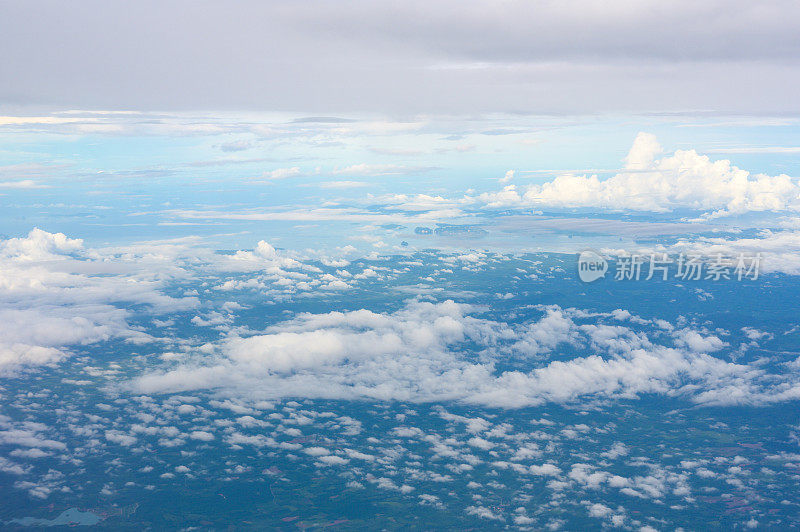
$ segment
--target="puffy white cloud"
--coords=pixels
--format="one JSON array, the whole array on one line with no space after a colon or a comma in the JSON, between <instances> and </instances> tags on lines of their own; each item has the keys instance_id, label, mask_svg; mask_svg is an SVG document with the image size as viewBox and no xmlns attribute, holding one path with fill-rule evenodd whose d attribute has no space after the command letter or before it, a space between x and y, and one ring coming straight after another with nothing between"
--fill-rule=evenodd
<instances>
[{"instance_id":1,"label":"puffy white cloud","mask_svg":"<svg viewBox=\"0 0 800 532\"><path fill-rule=\"evenodd\" d=\"M40 449L42 448L58 450L67 450L67 445L62 442L48 438L45 434L50 428L40 423L32 422L21 422L15 423L0 417L0 444Z\"/></svg>"},{"instance_id":2,"label":"puffy white cloud","mask_svg":"<svg viewBox=\"0 0 800 532\"><path fill-rule=\"evenodd\" d=\"M343 465L349 463L348 459L339 456L331 455L325 455L327 456L322 456L318 458L318 462L323 464L332 466L335 465Z\"/></svg>"},{"instance_id":3,"label":"puffy white cloud","mask_svg":"<svg viewBox=\"0 0 800 532\"><path fill-rule=\"evenodd\" d=\"M305 453L311 456L318 457L328 455L331 453L328 449L321 447L310 447L304 450Z\"/></svg>"},{"instance_id":4,"label":"puffy white cloud","mask_svg":"<svg viewBox=\"0 0 800 532\"><path fill-rule=\"evenodd\" d=\"M557 476L561 474L561 469L553 464L549 463L546 463L541 465L531 465L529 468L530 473L534 475L545 476Z\"/></svg>"},{"instance_id":5,"label":"puffy white cloud","mask_svg":"<svg viewBox=\"0 0 800 532\"><path fill-rule=\"evenodd\" d=\"M62 233L50 233L34 227L25 238L13 238L0 242L0 256L14 261L23 262L42 260L52 260L57 259L66 254L78 251L83 248L83 241L79 239L71 239Z\"/></svg>"},{"instance_id":6,"label":"puffy white cloud","mask_svg":"<svg viewBox=\"0 0 800 532\"><path fill-rule=\"evenodd\" d=\"M632 398L647 393L683 396L704 404L758 403L787 400L800 395L800 380L796 373L768 374L764 368L732 363L708 354L725 347L719 338L683 328L674 335L660 327L646 331L601 323L614 316L545 307L542 319L517 326L469 316L476 308L449 301L437 304L415 301L392 313L377 313L366 310L303 315L272 327L266 333L245 337L233 336L218 343L210 351L198 352L162 369L154 368L125 385L142 394L209 388L228 396L262 400L283 397L338 398L364 398L407 401L457 401L488 406L521 407L551 402L566 403L585 398ZM554 360L548 355L564 341L590 352L565 360ZM510 359L526 359L533 369L497 371L497 361ZM470 444L485 447L484 440L476 437ZM577 317L596 323L577 324ZM484 422L478 432L489 428Z\"/></svg>"},{"instance_id":7,"label":"puffy white cloud","mask_svg":"<svg viewBox=\"0 0 800 532\"><path fill-rule=\"evenodd\" d=\"M35 228L25 237L0 240L0 375L14 373L24 368L54 363L69 355L78 346L117 338L136 343L153 341L151 336L129 325L128 320L135 315L184 312L199 305L196 291L186 292L186 297L172 297L163 292L172 281L190 279L203 272L224 273L258 272L258 278L247 281L229 281L234 287L253 281L258 287L270 282L287 284L287 290L294 290L295 283L312 281L309 287L322 285L322 281L309 279L308 274L288 270L301 269L311 273L320 272L317 268L287 257L262 239L252 251L240 251L234 254L219 254L198 246L195 238L140 243L124 247L100 249L85 248L81 239L72 239L61 233L51 233ZM228 303L221 309L226 312L210 311L193 319L192 323L199 326L229 326L235 306ZM335 290L351 286L332 276L325 286Z\"/></svg>"},{"instance_id":8,"label":"puffy white cloud","mask_svg":"<svg viewBox=\"0 0 800 532\"><path fill-rule=\"evenodd\" d=\"M697 331L684 329L674 333L675 338L678 345L686 346L693 351L700 352L712 352L721 349L725 344L721 339L714 335L704 336Z\"/></svg>"},{"instance_id":9,"label":"puffy white cloud","mask_svg":"<svg viewBox=\"0 0 800 532\"><path fill-rule=\"evenodd\" d=\"M468 506L465 510L467 514L476 516L484 519L493 520L497 520L502 521L504 520L502 516L498 515L488 508L481 506Z\"/></svg>"},{"instance_id":10,"label":"puffy white cloud","mask_svg":"<svg viewBox=\"0 0 800 532\"><path fill-rule=\"evenodd\" d=\"M472 437L467 442L470 446L478 448L483 450L487 450L492 449L496 444L483 438L477 437Z\"/></svg>"},{"instance_id":11,"label":"puffy white cloud","mask_svg":"<svg viewBox=\"0 0 800 532\"><path fill-rule=\"evenodd\" d=\"M5 372L12 371L21 366L35 366L44 365L56 362L64 357L65 353L59 349L34 345L17 343L9 345L0 345L0 371Z\"/></svg>"},{"instance_id":12,"label":"puffy white cloud","mask_svg":"<svg viewBox=\"0 0 800 532\"><path fill-rule=\"evenodd\" d=\"M612 509L602 504L598 503L594 503L589 506L588 510L591 517L599 518L603 518L608 516L612 513Z\"/></svg>"},{"instance_id":13,"label":"puffy white cloud","mask_svg":"<svg viewBox=\"0 0 800 532\"><path fill-rule=\"evenodd\" d=\"M120 338L133 342L146 342L153 339L149 335L130 327L127 322L132 311L118 307L119 303L144 305L152 312L172 312L192 308L198 302L193 298L176 299L162 294L161 289L175 267L170 261L162 259L158 268L142 270L135 258L84 248L82 240L69 238L61 233L50 233L36 228L26 237L0 241L0 375L23 368L56 362L68 354L69 347Z\"/></svg>"},{"instance_id":14,"label":"puffy white cloud","mask_svg":"<svg viewBox=\"0 0 800 532\"><path fill-rule=\"evenodd\" d=\"M610 449L601 455L612 460L624 456L628 455L629 451L628 447L624 443L620 442L616 442Z\"/></svg>"},{"instance_id":15,"label":"puffy white cloud","mask_svg":"<svg viewBox=\"0 0 800 532\"><path fill-rule=\"evenodd\" d=\"M117 430L109 430L105 432L105 438L110 442L115 443L119 445L127 447L131 446L136 443L137 439L136 437L122 432Z\"/></svg>"},{"instance_id":16,"label":"puffy white cloud","mask_svg":"<svg viewBox=\"0 0 800 532\"><path fill-rule=\"evenodd\" d=\"M643 170L651 167L655 161L656 156L663 152L662 148L654 135L643 132L640 132L635 139L633 144L629 152L625 158L626 168L632 170Z\"/></svg>"},{"instance_id":17,"label":"puffy white cloud","mask_svg":"<svg viewBox=\"0 0 800 532\"><path fill-rule=\"evenodd\" d=\"M205 441L210 441L214 440L214 435L210 432L197 430L199 431L194 431L189 434L189 437L194 440Z\"/></svg>"},{"instance_id":18,"label":"puffy white cloud","mask_svg":"<svg viewBox=\"0 0 800 532\"><path fill-rule=\"evenodd\" d=\"M758 174L754 175L733 165L727 160L714 161L694 150L679 150L667 157L655 159L662 150L653 134L639 133L625 161L627 166L622 172L601 181L597 175L561 175L549 182L520 189L511 184L498 192L482 194L477 198L492 207L517 206L571 208L582 207L600 209L663 212L684 209L703 212L707 218L756 211L800 211L800 186L796 180L784 174L773 176Z\"/></svg>"}]
</instances>

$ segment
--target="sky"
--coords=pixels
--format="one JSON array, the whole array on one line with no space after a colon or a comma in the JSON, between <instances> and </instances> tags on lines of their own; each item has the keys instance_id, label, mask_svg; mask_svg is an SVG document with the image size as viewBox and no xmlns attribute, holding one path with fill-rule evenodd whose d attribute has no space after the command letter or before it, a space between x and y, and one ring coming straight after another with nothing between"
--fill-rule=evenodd
<instances>
[{"instance_id":1,"label":"sky","mask_svg":"<svg viewBox=\"0 0 800 532\"><path fill-rule=\"evenodd\" d=\"M67 525L165 530L247 528L595 530L792 529L800 526L797 478L800 461L800 329L794 304L800 291L800 47L798 2L579 1L417 2L0 1L0 528L15 530Z\"/></svg>"},{"instance_id":2,"label":"sky","mask_svg":"<svg viewBox=\"0 0 800 532\"><path fill-rule=\"evenodd\" d=\"M233 9L221 3L204 1L138 2L2 2L0 44L6 52L0 63L0 102L9 109L32 105L63 108L164 111L185 110L285 111L317 114L375 112L407 117L420 113L465 114L496 112L534 114L589 114L613 112L716 113L791 115L798 112L797 65L800 44L795 27L799 7L790 0L753 3L744 1L664 2L649 0L641 2L566 1L438 2L279 2L241 1Z\"/></svg>"}]
</instances>

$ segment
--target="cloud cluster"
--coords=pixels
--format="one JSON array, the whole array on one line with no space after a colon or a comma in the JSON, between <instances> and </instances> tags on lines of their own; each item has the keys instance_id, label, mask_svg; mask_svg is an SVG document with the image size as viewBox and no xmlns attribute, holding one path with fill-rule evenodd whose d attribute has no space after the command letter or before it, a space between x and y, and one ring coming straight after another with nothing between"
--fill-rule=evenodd
<instances>
[{"instance_id":1,"label":"cloud cluster","mask_svg":"<svg viewBox=\"0 0 800 532\"><path fill-rule=\"evenodd\" d=\"M608 319L625 319L631 315L622 311L607 319L594 314L594 322L582 323L575 320L592 314L549 307L540 320L518 326L472 316L477 309L450 301L435 304L413 300L393 313L377 313L366 310L303 315L270 328L267 333L243 337L233 336L201 351L191 352L170 368L153 368L127 385L138 393L160 393L212 388L224 396L270 399L288 397L422 401L452 401L502 407L521 407L551 402L566 403L585 398L634 398L644 393L687 397L704 404L758 403L790 399L800 393L797 374L769 375L761 368L732 363L710 355L727 345L715 335L658 322L648 322L651 331L635 329L633 319L625 325L604 323ZM582 353L568 360L551 358L559 346L570 346ZM497 369L500 363L516 362L519 369Z\"/></svg>"},{"instance_id":2,"label":"cloud cluster","mask_svg":"<svg viewBox=\"0 0 800 532\"><path fill-rule=\"evenodd\" d=\"M354 273L337 268L342 263L327 261L328 272L279 251L262 239L252 250L221 253L197 244L202 240L195 237L160 241L149 241L111 248L86 248L82 240L35 228L25 237L0 240L0 375L12 373L24 368L57 362L82 345L113 340L141 343L155 341L160 327L171 325L185 313L199 308L202 304L199 289L209 294L225 294L232 291L257 291L274 299L286 299L297 293L312 294L319 290L330 292L345 290L364 279L380 277L368 267ZM205 298L205 310L188 320L192 325L227 329L241 305L232 301L220 301L216 307ZM152 320L157 329L147 330L143 325L131 326L132 321ZM197 285L197 278L207 276L216 284L203 288ZM183 296L173 295L177 289Z\"/></svg>"},{"instance_id":3,"label":"cloud cluster","mask_svg":"<svg viewBox=\"0 0 800 532\"><path fill-rule=\"evenodd\" d=\"M757 211L800 211L800 184L788 175L769 176L762 174L752 175L724 160L714 161L692 150L678 150L672 155L657 159L662 150L655 137L646 133L639 133L626 159L625 170L607 179L601 180L595 175L562 175L547 183L528 186L520 190L514 185L506 186L502 191L480 195L479 199L492 207L520 206L668 212L680 209L703 212L707 218Z\"/></svg>"},{"instance_id":4,"label":"cloud cluster","mask_svg":"<svg viewBox=\"0 0 800 532\"><path fill-rule=\"evenodd\" d=\"M61 233L50 233L36 228L25 237L0 241L0 375L14 372L22 368L56 362L68 354L70 346L100 342L115 338L133 342L147 342L153 340L151 336L129 325L127 320L134 314L125 307L141 304L147 312L162 313L186 310L198 304L195 298L178 299L162 294L163 280L159 278L169 266L165 264L160 270L140 271L135 260L84 248L82 240L69 238Z\"/></svg>"}]
</instances>

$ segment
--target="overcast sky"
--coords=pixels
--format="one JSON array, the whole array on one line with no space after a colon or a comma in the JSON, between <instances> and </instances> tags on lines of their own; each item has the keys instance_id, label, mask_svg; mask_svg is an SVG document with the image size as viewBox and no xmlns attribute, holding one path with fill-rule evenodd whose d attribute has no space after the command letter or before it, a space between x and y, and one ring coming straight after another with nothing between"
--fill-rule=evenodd
<instances>
[{"instance_id":1,"label":"overcast sky","mask_svg":"<svg viewBox=\"0 0 800 532\"><path fill-rule=\"evenodd\" d=\"M795 114L800 108L798 57L800 53L800 3L793 1L563 1L438 2L407 0L402 2L144 1L124 2L1 1L0 9L0 103L6 108L36 106L155 110L261 110L336 113L356 112L425 113L523 112L528 113L659 112L710 112L758 114Z\"/></svg>"}]
</instances>

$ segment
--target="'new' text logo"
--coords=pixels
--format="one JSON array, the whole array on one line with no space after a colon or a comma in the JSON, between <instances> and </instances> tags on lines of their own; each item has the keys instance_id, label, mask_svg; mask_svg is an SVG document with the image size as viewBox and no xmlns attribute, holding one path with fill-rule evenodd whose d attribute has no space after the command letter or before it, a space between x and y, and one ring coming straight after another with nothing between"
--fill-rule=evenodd
<instances>
[{"instance_id":1,"label":"'new' text logo","mask_svg":"<svg viewBox=\"0 0 800 532\"><path fill-rule=\"evenodd\" d=\"M587 283L592 282L604 276L608 269L608 263L603 256L592 250L587 250L580 253L578 260L578 273L580 280Z\"/></svg>"}]
</instances>

